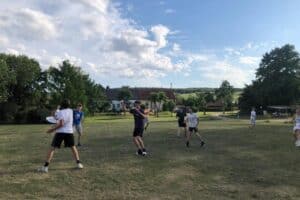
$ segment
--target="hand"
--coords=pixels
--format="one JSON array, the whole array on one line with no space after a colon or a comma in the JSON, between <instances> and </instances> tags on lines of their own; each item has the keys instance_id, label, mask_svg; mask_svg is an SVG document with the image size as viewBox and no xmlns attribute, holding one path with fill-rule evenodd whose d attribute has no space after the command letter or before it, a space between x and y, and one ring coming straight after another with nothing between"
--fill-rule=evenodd
<instances>
[{"instance_id":1,"label":"hand","mask_svg":"<svg viewBox=\"0 0 300 200\"><path fill-rule=\"evenodd\" d=\"M49 134L51 133L55 130L52 128L49 129L45 132Z\"/></svg>"}]
</instances>

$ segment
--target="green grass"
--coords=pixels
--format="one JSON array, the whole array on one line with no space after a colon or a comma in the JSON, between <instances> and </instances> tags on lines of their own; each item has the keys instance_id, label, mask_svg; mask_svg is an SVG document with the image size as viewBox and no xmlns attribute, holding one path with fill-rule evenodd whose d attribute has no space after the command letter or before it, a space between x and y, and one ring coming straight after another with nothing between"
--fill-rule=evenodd
<instances>
[{"instance_id":1,"label":"green grass","mask_svg":"<svg viewBox=\"0 0 300 200\"><path fill-rule=\"evenodd\" d=\"M74 169L75 165L69 149L61 149L56 152L48 174L40 174L35 171L43 162L52 137L44 133L49 125L0 125L0 199L173 199L211 199L215 200L224 199L279 199L300 199L300 150L294 149L291 130L292 125L279 120L259 121L256 129L248 129L248 120L211 120L202 117L199 128L208 144L205 148L200 148L199 143L195 137L192 138L190 150L186 148L183 139L176 136L176 123L175 118L166 116L158 119L152 119L149 132L145 134L144 139L150 153L149 157L138 157L134 155L135 149L132 143L131 135L133 122L130 116L122 117L110 117L105 120L101 117L87 118L84 126L85 134L82 142L86 145L78 150L85 167L82 171Z\"/></svg>"}]
</instances>

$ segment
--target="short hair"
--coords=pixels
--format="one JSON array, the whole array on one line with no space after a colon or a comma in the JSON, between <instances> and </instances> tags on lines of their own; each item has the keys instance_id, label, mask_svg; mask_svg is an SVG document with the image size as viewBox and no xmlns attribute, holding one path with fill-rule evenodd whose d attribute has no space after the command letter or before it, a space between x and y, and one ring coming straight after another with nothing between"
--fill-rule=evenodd
<instances>
[{"instance_id":1,"label":"short hair","mask_svg":"<svg viewBox=\"0 0 300 200\"><path fill-rule=\"evenodd\" d=\"M80 103L77 104L78 107L82 107L82 104Z\"/></svg>"},{"instance_id":2,"label":"short hair","mask_svg":"<svg viewBox=\"0 0 300 200\"><path fill-rule=\"evenodd\" d=\"M65 109L70 107L70 100L68 99L64 99L61 103L60 109Z\"/></svg>"},{"instance_id":3,"label":"short hair","mask_svg":"<svg viewBox=\"0 0 300 200\"><path fill-rule=\"evenodd\" d=\"M141 104L141 109L146 109L146 106L143 104Z\"/></svg>"},{"instance_id":4,"label":"short hair","mask_svg":"<svg viewBox=\"0 0 300 200\"><path fill-rule=\"evenodd\" d=\"M140 105L141 103L141 101L137 100L133 103L136 104Z\"/></svg>"}]
</instances>

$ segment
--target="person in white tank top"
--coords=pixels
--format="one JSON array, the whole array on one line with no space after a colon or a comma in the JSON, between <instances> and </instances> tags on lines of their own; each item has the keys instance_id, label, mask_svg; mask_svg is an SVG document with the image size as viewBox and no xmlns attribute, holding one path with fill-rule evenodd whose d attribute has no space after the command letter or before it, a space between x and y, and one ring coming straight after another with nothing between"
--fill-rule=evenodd
<instances>
[{"instance_id":1,"label":"person in white tank top","mask_svg":"<svg viewBox=\"0 0 300 200\"><path fill-rule=\"evenodd\" d=\"M295 124L293 130L294 131L295 145L296 147L300 147L300 109L299 107L296 111L295 117L294 118L294 122Z\"/></svg>"}]
</instances>

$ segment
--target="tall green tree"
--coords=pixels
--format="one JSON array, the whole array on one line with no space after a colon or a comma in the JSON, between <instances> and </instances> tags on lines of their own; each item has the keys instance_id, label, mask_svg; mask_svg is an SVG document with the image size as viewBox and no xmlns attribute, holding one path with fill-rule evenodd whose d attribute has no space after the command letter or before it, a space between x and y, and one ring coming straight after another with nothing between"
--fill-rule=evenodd
<instances>
[{"instance_id":1,"label":"tall green tree","mask_svg":"<svg viewBox=\"0 0 300 200\"><path fill-rule=\"evenodd\" d=\"M15 73L11 73L4 59L0 59L0 103L2 102L6 102L8 98L11 94L10 95L9 85L13 85L14 84L16 80L15 79Z\"/></svg>"},{"instance_id":2,"label":"tall green tree","mask_svg":"<svg viewBox=\"0 0 300 200\"><path fill-rule=\"evenodd\" d=\"M251 106L261 107L259 106L265 107L271 105L290 105L295 103L299 100L300 96L300 60L299 53L295 49L294 45L287 44L280 48L276 48L264 54L259 66L256 72L256 78L251 85L246 86L240 98L239 103L241 109L246 110L250 110Z\"/></svg>"},{"instance_id":3,"label":"tall green tree","mask_svg":"<svg viewBox=\"0 0 300 200\"><path fill-rule=\"evenodd\" d=\"M217 99L221 101L223 106L223 113L225 113L225 109L229 107L232 103L233 99L233 88L227 80L226 80L222 82L219 88L215 91Z\"/></svg>"},{"instance_id":4,"label":"tall green tree","mask_svg":"<svg viewBox=\"0 0 300 200\"><path fill-rule=\"evenodd\" d=\"M9 76L6 80L7 91L6 97L6 101L1 104L1 108L0 112L2 113L3 120L18 122L24 122L27 120L28 114L31 111L38 108L41 97L41 93L39 85L39 80L41 72L41 69L38 62L33 59L27 57L23 55L19 56L12 55L0 54L0 59L2 63L2 68L5 68L5 64L7 69L8 70L4 70L4 77L8 71Z\"/></svg>"}]
</instances>

